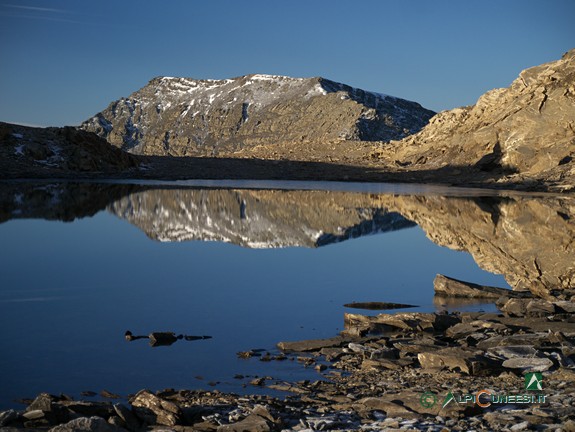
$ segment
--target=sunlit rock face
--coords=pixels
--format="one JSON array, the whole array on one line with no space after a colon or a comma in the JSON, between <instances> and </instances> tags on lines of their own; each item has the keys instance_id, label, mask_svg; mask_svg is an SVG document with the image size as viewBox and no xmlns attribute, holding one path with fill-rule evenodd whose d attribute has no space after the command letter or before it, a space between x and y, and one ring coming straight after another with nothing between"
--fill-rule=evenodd
<instances>
[{"instance_id":1,"label":"sunlit rock face","mask_svg":"<svg viewBox=\"0 0 575 432\"><path fill-rule=\"evenodd\" d=\"M355 140L370 141L400 139L421 129L435 113L416 103L379 93L370 92L321 78L297 78L267 75L248 75L227 80L200 80L188 78L161 77L151 80L146 86L127 97L113 102L104 110L86 121L81 127L105 138L112 144L132 153L151 155L197 156L231 154L240 150L248 153L251 148L276 142L293 142Z\"/></svg>"},{"instance_id":2,"label":"sunlit rock face","mask_svg":"<svg viewBox=\"0 0 575 432\"><path fill-rule=\"evenodd\" d=\"M396 211L419 225L431 240L440 245L469 252L481 268L494 273L503 274L510 285L516 290L530 290L536 295L547 296L551 290L573 288L575 283L575 201L569 198L533 198L517 196L496 197L458 198L435 196L381 196L382 204L391 211Z\"/></svg>"},{"instance_id":3,"label":"sunlit rock face","mask_svg":"<svg viewBox=\"0 0 575 432\"><path fill-rule=\"evenodd\" d=\"M468 168L461 173L468 178L478 177L470 169L504 175L518 174L514 180L523 182L533 180L565 184L566 188L574 189L575 176L575 48L565 54L562 59L524 70L508 88L494 89L481 96L475 105L442 112L433 117L427 126L418 133L396 142L374 153L380 160L395 163L409 170L434 170L457 166Z\"/></svg>"},{"instance_id":4,"label":"sunlit rock face","mask_svg":"<svg viewBox=\"0 0 575 432\"><path fill-rule=\"evenodd\" d=\"M253 248L271 248L295 246L316 247L367 235L415 226L415 224L396 213L381 207L372 207L370 196L363 194L352 194L324 191L235 190L155 190L136 193L118 200L108 207L109 211L137 226L153 239L163 241L176 241L197 240L226 242Z\"/></svg>"}]
</instances>

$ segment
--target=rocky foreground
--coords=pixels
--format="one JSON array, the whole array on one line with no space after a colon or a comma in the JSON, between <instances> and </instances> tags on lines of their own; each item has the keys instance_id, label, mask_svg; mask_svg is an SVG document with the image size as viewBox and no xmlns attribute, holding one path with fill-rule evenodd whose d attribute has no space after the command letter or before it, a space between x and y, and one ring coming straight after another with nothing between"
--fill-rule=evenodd
<instances>
[{"instance_id":1,"label":"rocky foreground","mask_svg":"<svg viewBox=\"0 0 575 432\"><path fill-rule=\"evenodd\" d=\"M78 401L64 395L41 394L22 411L10 410L0 414L0 431L25 430L76 431L281 431L339 430L354 431L403 430L450 431L486 430L517 431L528 430L575 431L575 291L563 290L556 292L554 302L535 298L530 294L474 285L437 276L436 294L472 297L498 297L497 304L502 313L402 313L370 316L345 314L345 331L330 339L278 343L281 354L248 351L237 354L248 361L297 361L304 367L313 367L321 374L316 381L285 382L269 377L254 377L249 385L287 392L284 397L225 394L218 391L165 390L154 393L144 389L129 397L128 403ZM446 297L437 297L438 304L450 300Z\"/></svg>"}]
</instances>

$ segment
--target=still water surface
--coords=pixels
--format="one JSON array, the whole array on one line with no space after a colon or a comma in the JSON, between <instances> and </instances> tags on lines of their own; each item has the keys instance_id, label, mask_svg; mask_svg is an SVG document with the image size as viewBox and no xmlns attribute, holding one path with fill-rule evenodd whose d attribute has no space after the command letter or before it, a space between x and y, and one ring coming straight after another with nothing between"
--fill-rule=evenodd
<instances>
[{"instance_id":1,"label":"still water surface","mask_svg":"<svg viewBox=\"0 0 575 432\"><path fill-rule=\"evenodd\" d=\"M105 389L123 395L145 388L211 388L239 392L258 391L253 387L242 388L255 375L292 380L321 377L291 361L268 363L237 359L236 352L259 348L274 351L278 341L330 337L342 330L344 312L360 312L342 306L352 301L383 301L418 305L410 311L432 311L443 308L433 297L433 279L437 273L482 284L509 287L504 277L481 269L469 253L462 251L465 242L451 237L446 230L426 233L414 220L432 230L442 219L463 221L462 211L470 206L481 215L467 232L479 238L502 222L493 208L524 200L489 196L485 198L437 195L397 194L327 191L177 188L125 185L2 184L2 210L0 229L0 338L3 344L0 359L0 408L15 406L14 399L34 396L41 391L79 396L81 391ZM125 330L138 334L160 331L213 336L209 340L189 341L181 340L169 347L149 347L147 340L125 341ZM493 306L476 304L465 307L488 310ZM442 247L429 240L426 234L440 242L450 247ZM494 269L482 256L482 267ZM447 211L453 203L459 214ZM242 380L233 377L238 374L248 377Z\"/></svg>"}]
</instances>

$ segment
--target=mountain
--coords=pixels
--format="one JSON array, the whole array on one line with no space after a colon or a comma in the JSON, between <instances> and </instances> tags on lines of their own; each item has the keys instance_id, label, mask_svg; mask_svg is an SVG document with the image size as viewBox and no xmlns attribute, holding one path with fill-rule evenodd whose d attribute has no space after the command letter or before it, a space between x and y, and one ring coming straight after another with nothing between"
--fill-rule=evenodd
<instances>
[{"instance_id":1,"label":"mountain","mask_svg":"<svg viewBox=\"0 0 575 432\"><path fill-rule=\"evenodd\" d=\"M239 190L195 189L159 189L133 193L118 200L108 206L108 211L138 227L154 240L167 242L196 240L225 242L251 248L318 247L376 233L391 231L416 226L396 212L389 212L384 207L374 206L369 195L324 191Z\"/></svg>"},{"instance_id":2,"label":"mountain","mask_svg":"<svg viewBox=\"0 0 575 432\"><path fill-rule=\"evenodd\" d=\"M282 142L333 142L349 140L384 141L402 138L420 130L435 113L416 103L394 97L362 90L322 78L296 78L268 75L249 75L225 80L199 80L187 78L159 77L152 80L144 87L129 96L113 102L104 110L82 124L81 129L94 132L116 146L133 154L188 156L229 155L241 150L246 151L259 145Z\"/></svg>"},{"instance_id":3,"label":"mountain","mask_svg":"<svg viewBox=\"0 0 575 432\"><path fill-rule=\"evenodd\" d=\"M372 157L390 165L394 165L408 171L449 172L449 169L465 168L461 176L480 178L485 173L498 176L502 181L529 182L535 180L548 184L563 183L567 189L575 186L575 49L565 53L562 59L524 70L509 88L494 89L481 96L475 105L442 112L433 117L427 126L418 133L399 141L393 141L373 153Z\"/></svg>"}]
</instances>

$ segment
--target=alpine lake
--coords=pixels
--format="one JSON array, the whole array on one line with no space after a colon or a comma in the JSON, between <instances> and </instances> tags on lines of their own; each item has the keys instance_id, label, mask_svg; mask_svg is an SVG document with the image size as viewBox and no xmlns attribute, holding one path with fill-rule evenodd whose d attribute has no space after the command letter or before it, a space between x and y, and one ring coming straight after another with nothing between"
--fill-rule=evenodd
<instances>
[{"instance_id":1,"label":"alpine lake","mask_svg":"<svg viewBox=\"0 0 575 432\"><path fill-rule=\"evenodd\" d=\"M0 409L22 406L16 401L45 392L81 397L82 393L107 391L124 397L140 389L199 388L242 393L271 392L249 383L256 377L268 376L278 380L322 379L321 373L294 360L264 362L261 357L241 358L239 352L279 354L278 342L333 337L343 330L345 312L368 314L393 313L387 310L359 310L348 305L355 302L388 302L414 306L396 311L495 310L494 303L434 297L433 280L439 274L478 284L523 290L545 290L571 283L575 258L575 201L569 196L415 185L307 182L200 181L163 182L20 182L0 183L0 340ZM135 336L167 331L181 337L164 344L144 338L127 341L126 330Z\"/></svg>"}]
</instances>

